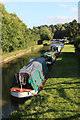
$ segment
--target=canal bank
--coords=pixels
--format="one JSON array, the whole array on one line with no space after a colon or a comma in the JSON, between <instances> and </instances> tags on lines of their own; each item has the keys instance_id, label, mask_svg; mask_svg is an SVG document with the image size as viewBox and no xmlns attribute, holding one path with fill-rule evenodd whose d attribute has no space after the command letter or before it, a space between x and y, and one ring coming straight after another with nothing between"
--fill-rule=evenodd
<instances>
[{"instance_id":1,"label":"canal bank","mask_svg":"<svg viewBox=\"0 0 80 120\"><path fill-rule=\"evenodd\" d=\"M37 46L33 46L26 49L15 51L11 53L7 53L2 55L1 57L0 55L0 64L3 63L1 64L7 63L15 59L16 58L20 57L28 53L30 53L34 51L35 50L37 50L43 47L43 45L35 45Z\"/></svg>"},{"instance_id":2,"label":"canal bank","mask_svg":"<svg viewBox=\"0 0 80 120\"><path fill-rule=\"evenodd\" d=\"M16 101L11 98L10 93L10 88L14 82L15 81L14 74L18 71L24 66L29 63L31 59L34 59L38 57L42 54L43 48L44 47L40 47L40 48L36 50L32 50L34 51L32 52L28 54L28 53L20 57L16 58L13 60L7 63L3 64L2 65L2 77L3 75L2 80L2 114L3 118L8 117L6 116L10 115L10 113L19 108L18 107L18 106L23 103L24 103L25 100L16 102Z\"/></svg>"},{"instance_id":3,"label":"canal bank","mask_svg":"<svg viewBox=\"0 0 80 120\"><path fill-rule=\"evenodd\" d=\"M42 91L37 95L36 95L29 100L24 103L24 104L19 106L19 110L18 111L14 111L11 116L8 117L8 119L19 119L38 118L52 118L57 120L59 119L63 120L64 119L73 119L71 118L78 119L80 116L80 111L79 107L80 101L79 103L80 96L79 98L80 88L80 78L78 75L78 64L79 66L78 60L75 54L75 51L73 45L65 45L65 46L56 62L56 64L55 65L50 67L48 74L48 78L44 86Z\"/></svg>"}]
</instances>

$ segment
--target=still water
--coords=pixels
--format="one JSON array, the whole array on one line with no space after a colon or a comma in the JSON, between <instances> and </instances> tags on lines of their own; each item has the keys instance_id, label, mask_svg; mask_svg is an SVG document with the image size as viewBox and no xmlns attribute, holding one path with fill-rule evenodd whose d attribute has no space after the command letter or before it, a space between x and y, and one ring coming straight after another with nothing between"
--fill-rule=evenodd
<instances>
[{"instance_id":1,"label":"still water","mask_svg":"<svg viewBox=\"0 0 80 120\"><path fill-rule=\"evenodd\" d=\"M18 109L19 104L21 104L25 101L23 100L24 101L20 100L22 101L18 100L13 100L10 95L10 86L11 88L13 81L14 83L15 78L14 80L14 74L18 71L24 66L29 63L32 59L34 59L38 57L40 57L40 55L45 51L41 50L44 48L41 49L36 51L34 51L31 53L29 53L12 61L6 64L3 64L2 67L2 114L3 118L6 117L12 113L10 112L12 112L17 109Z\"/></svg>"}]
</instances>

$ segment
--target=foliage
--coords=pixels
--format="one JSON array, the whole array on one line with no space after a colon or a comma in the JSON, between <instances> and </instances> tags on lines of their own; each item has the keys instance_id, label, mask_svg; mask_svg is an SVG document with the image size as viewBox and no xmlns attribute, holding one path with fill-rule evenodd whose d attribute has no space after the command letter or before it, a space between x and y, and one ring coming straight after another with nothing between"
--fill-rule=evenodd
<instances>
[{"instance_id":1,"label":"foliage","mask_svg":"<svg viewBox=\"0 0 80 120\"><path fill-rule=\"evenodd\" d=\"M73 118L78 120L80 116L80 111L79 107L80 103L79 101L80 87L79 88L80 80L78 74L79 71L77 71L78 65L77 59L75 55L75 51L73 47L73 45L66 45L63 50L62 52L57 60L55 65L51 67L50 65L48 73L48 78L44 86L42 91L38 94L33 97L25 102L26 103L20 106L18 111L14 111L10 117L8 118L11 119L11 118L15 119L19 118L23 119L36 118L34 119L40 118L38 119L43 118L43 119L48 118L65 120L70 119L70 120L73 119Z\"/></svg>"},{"instance_id":2,"label":"foliage","mask_svg":"<svg viewBox=\"0 0 80 120\"><path fill-rule=\"evenodd\" d=\"M76 36L80 35L80 24L76 22L78 21L74 20L72 22L63 24L59 24L52 26L54 25L49 26L52 28L52 32L54 33L54 38L59 39L59 38L64 39L62 38L67 37L69 40L71 42L75 40Z\"/></svg>"},{"instance_id":3,"label":"foliage","mask_svg":"<svg viewBox=\"0 0 80 120\"><path fill-rule=\"evenodd\" d=\"M53 38L56 39L64 39L64 37L68 37L67 38L70 42L74 42L76 38L76 36L79 36L80 34L80 23L76 23L78 22L75 20L71 21L73 22L63 24L51 25L50 26L46 25L42 25L37 27L33 27L33 29L27 28L27 27L23 22L17 15L12 13L8 13L5 9L5 6L2 4L1 3L2 7L2 33L1 31L2 37L2 49L3 53L7 52L11 52L17 50L18 50L26 48L30 46L33 46L39 43L37 42L40 40L44 41L45 40L49 41L53 39Z\"/></svg>"},{"instance_id":4,"label":"foliage","mask_svg":"<svg viewBox=\"0 0 80 120\"><path fill-rule=\"evenodd\" d=\"M78 30L79 30L78 25L76 20L73 20L73 21L68 24L70 24L69 31L69 39L73 41L74 41L76 37L79 33Z\"/></svg>"},{"instance_id":5,"label":"foliage","mask_svg":"<svg viewBox=\"0 0 80 120\"><path fill-rule=\"evenodd\" d=\"M76 49L80 52L80 36L77 36L74 42L74 45Z\"/></svg>"},{"instance_id":6,"label":"foliage","mask_svg":"<svg viewBox=\"0 0 80 120\"><path fill-rule=\"evenodd\" d=\"M42 40L52 40L53 38L53 36L50 30L46 27L41 27L40 32L41 41Z\"/></svg>"},{"instance_id":7,"label":"foliage","mask_svg":"<svg viewBox=\"0 0 80 120\"><path fill-rule=\"evenodd\" d=\"M34 43L31 38L32 37L31 30L28 29L26 25L22 22L16 14L12 14L12 13L10 14L6 11L4 5L2 5L2 51L5 52L10 52L18 49L18 50L23 48L27 48L29 46L34 44Z\"/></svg>"}]
</instances>

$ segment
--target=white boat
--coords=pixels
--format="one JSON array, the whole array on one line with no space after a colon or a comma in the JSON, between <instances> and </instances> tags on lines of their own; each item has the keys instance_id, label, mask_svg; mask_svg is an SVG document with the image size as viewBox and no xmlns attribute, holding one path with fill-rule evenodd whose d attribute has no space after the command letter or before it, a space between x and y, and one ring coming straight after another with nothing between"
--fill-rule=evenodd
<instances>
[{"instance_id":1,"label":"white boat","mask_svg":"<svg viewBox=\"0 0 80 120\"><path fill-rule=\"evenodd\" d=\"M23 87L21 91L21 88L11 88L10 91L11 96L12 96L16 98L21 98L30 97L36 95L38 93L38 89L35 93L35 90L29 89L23 89Z\"/></svg>"}]
</instances>

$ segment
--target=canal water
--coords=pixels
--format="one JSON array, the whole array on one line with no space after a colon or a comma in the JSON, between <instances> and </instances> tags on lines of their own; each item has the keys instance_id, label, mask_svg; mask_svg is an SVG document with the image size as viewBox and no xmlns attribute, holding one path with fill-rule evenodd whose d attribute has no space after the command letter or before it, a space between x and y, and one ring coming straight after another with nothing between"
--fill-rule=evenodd
<instances>
[{"instance_id":1,"label":"canal water","mask_svg":"<svg viewBox=\"0 0 80 120\"><path fill-rule=\"evenodd\" d=\"M30 62L31 60L36 58L40 56L44 51L42 50L44 48L40 48L42 49L35 51L32 51L32 53L29 53L12 61L8 63L2 65L2 117L4 118L10 115L11 113L12 112L17 109L18 109L19 104L23 104L25 100L13 100L10 95L10 88L14 82L15 78L14 80L14 74L18 71L24 66Z\"/></svg>"}]
</instances>

